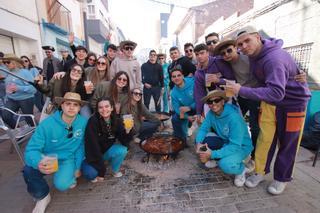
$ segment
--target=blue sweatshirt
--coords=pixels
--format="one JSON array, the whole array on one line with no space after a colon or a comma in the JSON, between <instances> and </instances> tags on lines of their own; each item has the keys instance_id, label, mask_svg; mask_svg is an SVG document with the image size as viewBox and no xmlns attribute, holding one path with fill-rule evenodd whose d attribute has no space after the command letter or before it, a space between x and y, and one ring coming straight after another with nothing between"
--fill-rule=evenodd
<instances>
[{"instance_id":1,"label":"blue sweatshirt","mask_svg":"<svg viewBox=\"0 0 320 213\"><path fill-rule=\"evenodd\" d=\"M254 57L250 57L250 69L262 86L257 88L241 87L239 94L243 97L255 100L260 100L279 106L288 108L305 107L311 96L307 83L297 82L294 78L295 75L299 74L299 68L289 53L282 49L282 40L271 39L269 40L262 40L263 46L259 54Z\"/></svg>"},{"instance_id":2,"label":"blue sweatshirt","mask_svg":"<svg viewBox=\"0 0 320 213\"><path fill-rule=\"evenodd\" d=\"M249 155L253 149L252 142L250 138L247 126L237 107L233 105L226 103L222 112L221 115L216 115L213 111L209 111L206 116L198 131L196 138L196 144L203 142L207 134L213 128L218 136L222 139L225 143L221 149L212 151L211 158L223 158L234 154L238 152L244 152Z\"/></svg>"},{"instance_id":3,"label":"blue sweatshirt","mask_svg":"<svg viewBox=\"0 0 320 213\"><path fill-rule=\"evenodd\" d=\"M175 85L171 93L172 103L173 109L175 113L180 114L180 112L179 108L182 106L187 106L191 108L191 110L195 110L194 90L194 78L192 77L185 77L184 80L184 85L182 88L178 87ZM187 112L186 114L185 112L185 118L189 117L188 116Z\"/></svg>"},{"instance_id":4,"label":"blue sweatshirt","mask_svg":"<svg viewBox=\"0 0 320 213\"><path fill-rule=\"evenodd\" d=\"M71 160L75 162L76 170L79 170L82 162L84 158L84 134L87 120L79 114L72 123L72 131L73 135L71 138L67 138L69 132L67 129L68 125L62 120L62 111L56 111L55 113L47 118L40 123L35 132L28 143L25 152L25 160L27 165L33 167L34 169L38 169L38 165L42 158L42 155L51 154L57 154L59 163L62 161L69 161Z\"/></svg>"},{"instance_id":5,"label":"blue sweatshirt","mask_svg":"<svg viewBox=\"0 0 320 213\"><path fill-rule=\"evenodd\" d=\"M13 76L8 74L5 80L6 85L7 87L10 83L14 83L17 87L17 91L14 93L7 93L7 97L14 100L23 100L34 97L35 92L36 94L36 89L30 84L23 81ZM13 73L29 81L33 82L35 80L34 79L30 71L26 69L21 69L13 71Z\"/></svg>"}]
</instances>

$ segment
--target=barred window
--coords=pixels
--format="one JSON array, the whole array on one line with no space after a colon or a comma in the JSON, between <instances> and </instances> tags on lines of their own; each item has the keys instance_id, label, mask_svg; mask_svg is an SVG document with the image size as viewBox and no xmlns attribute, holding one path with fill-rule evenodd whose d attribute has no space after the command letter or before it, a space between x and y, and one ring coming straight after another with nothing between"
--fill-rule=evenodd
<instances>
[{"instance_id":1,"label":"barred window","mask_svg":"<svg viewBox=\"0 0 320 213\"><path fill-rule=\"evenodd\" d=\"M289 53L289 55L290 53L297 63L300 69L307 73L308 73L310 61L311 52L313 43L305 43L307 44L303 44L289 47L283 48Z\"/></svg>"}]
</instances>

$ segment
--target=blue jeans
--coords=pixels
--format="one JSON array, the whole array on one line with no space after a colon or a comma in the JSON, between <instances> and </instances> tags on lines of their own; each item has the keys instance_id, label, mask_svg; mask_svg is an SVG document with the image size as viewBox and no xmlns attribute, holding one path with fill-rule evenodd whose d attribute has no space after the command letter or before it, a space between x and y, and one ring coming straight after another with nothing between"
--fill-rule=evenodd
<instances>
[{"instance_id":1,"label":"blue jeans","mask_svg":"<svg viewBox=\"0 0 320 213\"><path fill-rule=\"evenodd\" d=\"M17 112L20 108L23 114L33 114L34 98L32 98L34 97L22 100L15 100L8 98L5 104L5 107L12 110L12 111ZM10 128L14 128L16 123L16 118L15 120L13 114L7 111L3 111L2 114L3 119L5 123L7 123ZM29 125L33 126L33 122L31 118L27 117L26 120Z\"/></svg>"},{"instance_id":2,"label":"blue jeans","mask_svg":"<svg viewBox=\"0 0 320 213\"><path fill-rule=\"evenodd\" d=\"M250 153L245 153L247 152L241 150L234 153L219 159L218 164L218 165L223 172L227 174L232 174L237 175L242 173L245 168L243 161ZM214 151L214 150L218 150L222 149L225 145L227 146L223 140L220 137L216 136L209 136L205 138L206 139L202 142L203 144L207 143L209 148Z\"/></svg>"},{"instance_id":3,"label":"blue jeans","mask_svg":"<svg viewBox=\"0 0 320 213\"><path fill-rule=\"evenodd\" d=\"M157 130L160 125L160 122L154 121L143 121L139 131L139 136L138 136L142 141L152 136Z\"/></svg>"},{"instance_id":4,"label":"blue jeans","mask_svg":"<svg viewBox=\"0 0 320 213\"><path fill-rule=\"evenodd\" d=\"M34 169L34 168L26 165L23 170L23 175L25 182L27 185L27 189L31 196L38 200L40 200L49 194L49 187L44 177L46 175L41 173L38 169ZM53 173L53 183L56 189L60 191L64 191L70 188L70 186L77 182L74 175L76 171L75 167L75 163L74 160L66 160L64 161L59 161L59 168L57 172Z\"/></svg>"},{"instance_id":5,"label":"blue jeans","mask_svg":"<svg viewBox=\"0 0 320 213\"><path fill-rule=\"evenodd\" d=\"M105 152L103 156L103 160L106 160L110 162L111 164L112 171L116 173L117 172L119 171L122 164L128 152L126 147L122 145L118 144L114 144ZM88 180L92 180L95 179L98 175L98 171L85 160L84 160L81 166L82 175Z\"/></svg>"},{"instance_id":6,"label":"blue jeans","mask_svg":"<svg viewBox=\"0 0 320 213\"><path fill-rule=\"evenodd\" d=\"M152 95L155 105L156 112L160 112L161 110L161 103L157 104L160 98L161 89L162 88L158 86L156 87L149 88L149 89L144 87L143 89L143 93L144 103L147 109L149 109L150 100Z\"/></svg>"},{"instance_id":7,"label":"blue jeans","mask_svg":"<svg viewBox=\"0 0 320 213\"><path fill-rule=\"evenodd\" d=\"M38 108L39 112L43 112L42 111L44 105L43 96L41 92L39 91L37 91L34 96L34 103L37 108Z\"/></svg>"},{"instance_id":8,"label":"blue jeans","mask_svg":"<svg viewBox=\"0 0 320 213\"><path fill-rule=\"evenodd\" d=\"M173 129L173 135L180 138L185 141L187 140L188 133L188 129L189 121L188 119L180 119L180 116L176 113L174 113L171 120ZM193 110L186 113L190 116L193 115L195 115L195 111Z\"/></svg>"},{"instance_id":9,"label":"blue jeans","mask_svg":"<svg viewBox=\"0 0 320 213\"><path fill-rule=\"evenodd\" d=\"M169 110L169 101L168 99L169 87L167 86L164 87L163 100L162 98L163 103L163 107L162 111L165 112L167 112L168 114Z\"/></svg>"}]
</instances>

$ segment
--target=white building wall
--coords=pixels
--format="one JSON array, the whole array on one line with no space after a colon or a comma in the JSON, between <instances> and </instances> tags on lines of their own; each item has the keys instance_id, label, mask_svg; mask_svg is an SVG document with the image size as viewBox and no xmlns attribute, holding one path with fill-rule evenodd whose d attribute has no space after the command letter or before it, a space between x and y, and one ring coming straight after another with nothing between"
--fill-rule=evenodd
<instances>
[{"instance_id":1,"label":"white building wall","mask_svg":"<svg viewBox=\"0 0 320 213\"><path fill-rule=\"evenodd\" d=\"M105 44L101 44L97 42L93 39L90 37L88 37L89 41L89 43L90 51L96 53L98 57L104 54L103 51L103 45Z\"/></svg>"},{"instance_id":2,"label":"white building wall","mask_svg":"<svg viewBox=\"0 0 320 213\"><path fill-rule=\"evenodd\" d=\"M42 61L41 48L41 41L40 30L38 22L36 2L33 0L18 0L12 1L0 0L0 16L2 21L0 23L0 34L8 36L13 39L13 46L16 56L26 55L29 57L34 59L34 64L39 65L39 61Z\"/></svg>"}]
</instances>

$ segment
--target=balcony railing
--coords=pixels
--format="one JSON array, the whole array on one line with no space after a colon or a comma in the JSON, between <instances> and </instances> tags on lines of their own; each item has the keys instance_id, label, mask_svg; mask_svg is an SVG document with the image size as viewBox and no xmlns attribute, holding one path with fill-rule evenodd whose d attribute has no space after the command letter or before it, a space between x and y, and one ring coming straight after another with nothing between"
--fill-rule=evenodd
<instances>
[{"instance_id":1,"label":"balcony railing","mask_svg":"<svg viewBox=\"0 0 320 213\"><path fill-rule=\"evenodd\" d=\"M65 30L69 32L72 31L71 28L72 25L71 12L58 1L56 0L46 0L47 8L48 22L55 24L59 26Z\"/></svg>"}]
</instances>

